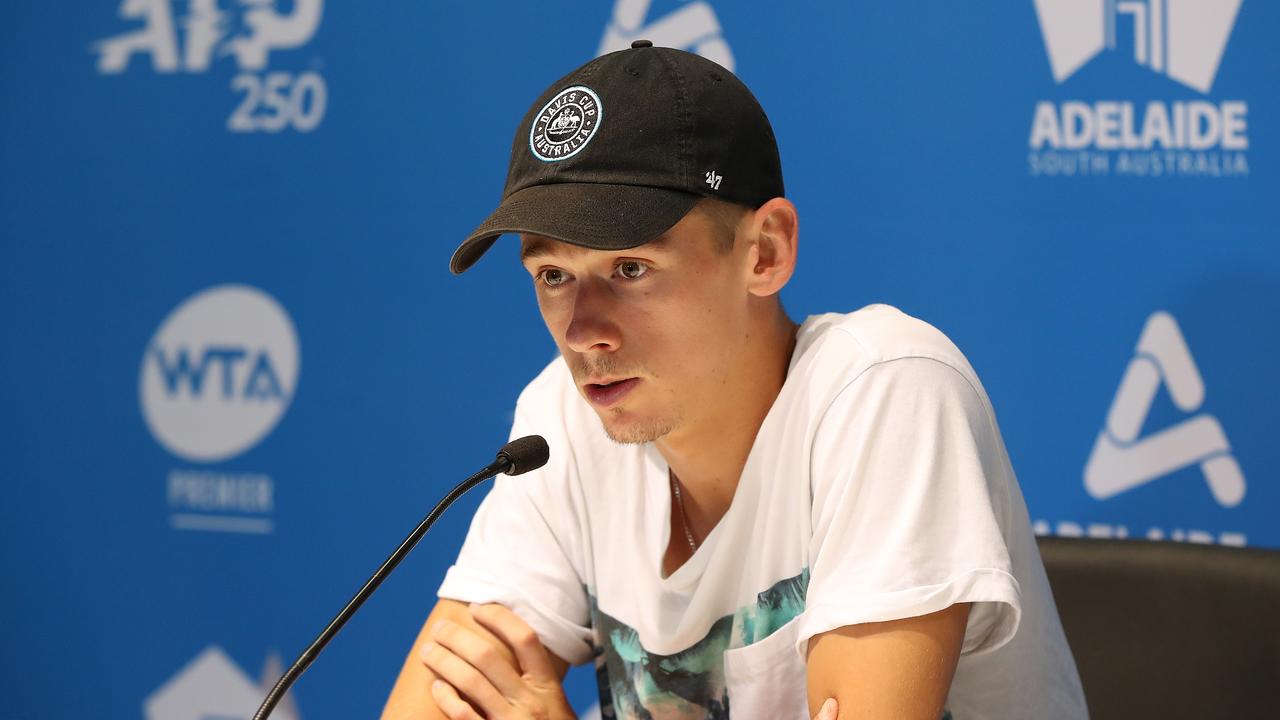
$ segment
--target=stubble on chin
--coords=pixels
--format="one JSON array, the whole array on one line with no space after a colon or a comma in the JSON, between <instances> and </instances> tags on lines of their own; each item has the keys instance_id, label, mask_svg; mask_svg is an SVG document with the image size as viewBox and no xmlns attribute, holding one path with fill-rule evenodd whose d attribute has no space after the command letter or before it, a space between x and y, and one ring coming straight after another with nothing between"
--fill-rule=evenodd
<instances>
[{"instance_id":1,"label":"stubble on chin","mask_svg":"<svg viewBox=\"0 0 1280 720\"><path fill-rule=\"evenodd\" d=\"M620 444L641 444L653 442L671 432L678 424L678 419L673 417L645 418L621 424L617 419L628 413L624 406L606 409L599 415L604 432L609 439ZM636 377L648 374L638 366L626 367L611 356L597 357L577 356L568 361L573 378L580 388L585 379L594 376L614 377L619 376Z\"/></svg>"},{"instance_id":2,"label":"stubble on chin","mask_svg":"<svg viewBox=\"0 0 1280 720\"><path fill-rule=\"evenodd\" d=\"M677 426L674 418L647 418L625 424L611 423L607 417L600 417L606 436L615 443L627 445L651 443L668 434ZM624 414L625 410L621 408L613 408L606 411L606 415L616 418Z\"/></svg>"}]
</instances>

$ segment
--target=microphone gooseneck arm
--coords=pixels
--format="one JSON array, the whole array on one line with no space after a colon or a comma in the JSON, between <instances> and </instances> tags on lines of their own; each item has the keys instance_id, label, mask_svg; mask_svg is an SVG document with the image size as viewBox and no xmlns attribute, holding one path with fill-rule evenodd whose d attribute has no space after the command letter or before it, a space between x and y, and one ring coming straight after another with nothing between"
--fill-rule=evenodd
<instances>
[{"instance_id":1,"label":"microphone gooseneck arm","mask_svg":"<svg viewBox=\"0 0 1280 720\"><path fill-rule=\"evenodd\" d=\"M374 573L365 584L310 645L303 651L270 691L252 720L265 720L295 681L300 677L334 636L413 548L432 525L449 506L469 490L484 481L500 473L519 474L539 467L547 461L548 451L546 441L539 436L528 436L509 443L499 451L494 461L453 488L426 516Z\"/></svg>"}]
</instances>

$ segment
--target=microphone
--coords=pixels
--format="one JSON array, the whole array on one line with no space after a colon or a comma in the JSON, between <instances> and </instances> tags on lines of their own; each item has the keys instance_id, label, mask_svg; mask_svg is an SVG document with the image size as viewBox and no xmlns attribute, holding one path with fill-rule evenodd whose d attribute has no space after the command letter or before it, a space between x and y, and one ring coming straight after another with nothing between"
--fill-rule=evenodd
<instances>
[{"instance_id":1,"label":"microphone","mask_svg":"<svg viewBox=\"0 0 1280 720\"><path fill-rule=\"evenodd\" d=\"M502 461L505 457L510 468L500 471L508 475L515 476L538 468L544 465L549 459L549 448L543 436L533 435L520 438L507 443L497 454L497 460Z\"/></svg>"},{"instance_id":2,"label":"microphone","mask_svg":"<svg viewBox=\"0 0 1280 720\"><path fill-rule=\"evenodd\" d=\"M541 467L549 460L549 449L544 437L533 435L513 440L500 449L494 461L453 488L427 515L311 644L303 651L270 691L252 720L265 720L291 686L309 666L332 638L413 548L430 527L451 504L473 487L498 474L518 475Z\"/></svg>"}]
</instances>

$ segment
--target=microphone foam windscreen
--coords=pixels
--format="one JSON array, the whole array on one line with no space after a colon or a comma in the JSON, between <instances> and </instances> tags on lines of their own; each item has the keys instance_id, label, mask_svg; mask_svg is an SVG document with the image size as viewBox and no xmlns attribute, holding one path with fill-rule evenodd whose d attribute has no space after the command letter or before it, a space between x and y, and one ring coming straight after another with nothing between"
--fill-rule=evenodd
<instances>
[{"instance_id":1,"label":"microphone foam windscreen","mask_svg":"<svg viewBox=\"0 0 1280 720\"><path fill-rule=\"evenodd\" d=\"M538 468L544 465L549 459L549 446L543 437L538 435L530 435L509 442L498 452L499 456L506 456L512 466L504 472L509 475L518 475Z\"/></svg>"}]
</instances>

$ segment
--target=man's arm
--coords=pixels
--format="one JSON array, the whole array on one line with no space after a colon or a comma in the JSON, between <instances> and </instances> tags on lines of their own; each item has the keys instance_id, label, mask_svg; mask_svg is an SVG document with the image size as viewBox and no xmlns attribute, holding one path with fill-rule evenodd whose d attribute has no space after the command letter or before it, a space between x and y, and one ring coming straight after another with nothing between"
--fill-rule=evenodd
<instances>
[{"instance_id":1,"label":"man's arm","mask_svg":"<svg viewBox=\"0 0 1280 720\"><path fill-rule=\"evenodd\" d=\"M941 717L962 646L970 608L967 602L927 615L890 621L845 626L813 637L808 644L807 667L807 685L810 713L817 713L825 700L833 697L837 700L840 720L937 720Z\"/></svg>"},{"instance_id":2,"label":"man's arm","mask_svg":"<svg viewBox=\"0 0 1280 720\"><path fill-rule=\"evenodd\" d=\"M439 678L424 662L420 653L424 645L433 640L433 635L440 620L446 620L490 644L500 660L508 666L518 667L515 656L509 646L475 620L467 604L442 598L436 605L428 617L410 650L382 714L382 720L447 720L447 716L438 707L432 696L432 684ZM559 678L563 680L569 664L548 650L547 655Z\"/></svg>"}]
</instances>

